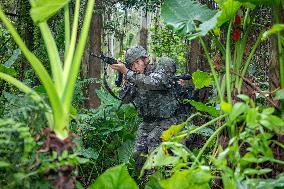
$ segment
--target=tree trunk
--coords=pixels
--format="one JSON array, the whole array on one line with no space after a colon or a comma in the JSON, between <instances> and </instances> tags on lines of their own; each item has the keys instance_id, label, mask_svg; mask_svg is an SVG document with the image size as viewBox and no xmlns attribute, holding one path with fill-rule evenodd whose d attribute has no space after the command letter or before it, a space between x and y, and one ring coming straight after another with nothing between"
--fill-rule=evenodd
<instances>
[{"instance_id":1,"label":"tree trunk","mask_svg":"<svg viewBox=\"0 0 284 189\"><path fill-rule=\"evenodd\" d=\"M201 51L200 53L200 44L198 40L192 40L188 47L189 52L187 53L189 53L188 60L188 73L192 74L194 72L198 69L199 65L198 67L198 62Z\"/></svg>"},{"instance_id":2,"label":"tree trunk","mask_svg":"<svg viewBox=\"0 0 284 189\"><path fill-rule=\"evenodd\" d=\"M148 42L148 14L147 7L146 7L141 10L141 23L140 36L140 40L139 44L147 50Z\"/></svg>"},{"instance_id":3,"label":"tree trunk","mask_svg":"<svg viewBox=\"0 0 284 189\"><path fill-rule=\"evenodd\" d=\"M34 37L34 25L29 13L30 8L31 8L30 4L28 0L23 0L21 1L20 1L18 17L19 19L18 24L19 22L18 29L18 30L29 50L33 51ZM20 80L24 80L25 71L27 68L27 66L28 64L26 59L23 55L20 60L20 67L19 78Z\"/></svg>"},{"instance_id":4,"label":"tree trunk","mask_svg":"<svg viewBox=\"0 0 284 189\"><path fill-rule=\"evenodd\" d=\"M101 10L102 4L102 0L96 0L95 10L92 16L92 19L90 27L90 53L99 54L101 54L101 47L102 41L101 43L102 31L102 8ZM87 105L88 103L88 108L95 108L99 107L100 103L99 97L97 96L96 91L98 89L102 86L97 82L101 77L101 60L90 55L89 60L89 68L88 75L89 73L89 78L93 78L97 80L88 85L88 100Z\"/></svg>"}]
</instances>

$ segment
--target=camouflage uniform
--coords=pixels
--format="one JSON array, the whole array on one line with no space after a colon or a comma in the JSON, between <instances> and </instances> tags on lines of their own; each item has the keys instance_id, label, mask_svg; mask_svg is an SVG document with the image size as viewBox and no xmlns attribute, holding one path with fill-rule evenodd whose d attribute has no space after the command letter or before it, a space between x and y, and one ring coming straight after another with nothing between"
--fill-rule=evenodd
<instances>
[{"instance_id":1,"label":"camouflage uniform","mask_svg":"<svg viewBox=\"0 0 284 189\"><path fill-rule=\"evenodd\" d=\"M144 74L140 74L136 73L131 70L127 71L126 78L129 83L122 91L127 91L123 99L124 103L132 102L137 107L139 115L143 118L143 123L141 123L138 129L136 141L135 140L134 156L138 169L142 168L144 160L140 155L143 153L147 154L156 148L161 141L160 137L163 131L168 129L172 124L176 124L182 122L182 118L177 115L179 104L174 94L173 85L171 78L175 73L175 63L172 59L164 57L157 64L153 65L149 64L146 68Z\"/></svg>"}]
</instances>

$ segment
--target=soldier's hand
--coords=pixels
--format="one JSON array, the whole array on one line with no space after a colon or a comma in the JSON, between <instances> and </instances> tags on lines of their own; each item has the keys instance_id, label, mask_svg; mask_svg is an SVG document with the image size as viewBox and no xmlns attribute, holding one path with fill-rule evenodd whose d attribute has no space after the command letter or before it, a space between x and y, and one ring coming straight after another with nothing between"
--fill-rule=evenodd
<instances>
[{"instance_id":1,"label":"soldier's hand","mask_svg":"<svg viewBox=\"0 0 284 189\"><path fill-rule=\"evenodd\" d=\"M126 64L124 64L120 62L116 63L118 64L114 64L110 65L111 68L120 72L123 74L126 74L128 70L125 65Z\"/></svg>"},{"instance_id":2,"label":"soldier's hand","mask_svg":"<svg viewBox=\"0 0 284 189\"><path fill-rule=\"evenodd\" d=\"M177 82L179 85L184 86L185 86L185 80L181 79L180 78Z\"/></svg>"},{"instance_id":3,"label":"soldier's hand","mask_svg":"<svg viewBox=\"0 0 284 189\"><path fill-rule=\"evenodd\" d=\"M123 83L124 85L128 85L129 83L128 79L127 81L125 74L123 78Z\"/></svg>"}]
</instances>

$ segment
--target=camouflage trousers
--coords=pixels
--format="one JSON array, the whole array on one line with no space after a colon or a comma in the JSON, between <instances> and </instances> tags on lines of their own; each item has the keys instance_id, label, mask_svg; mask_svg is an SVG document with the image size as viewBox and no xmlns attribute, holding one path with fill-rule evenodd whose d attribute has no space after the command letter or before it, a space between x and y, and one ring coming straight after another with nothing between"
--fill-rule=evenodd
<instances>
[{"instance_id":1,"label":"camouflage trousers","mask_svg":"<svg viewBox=\"0 0 284 189\"><path fill-rule=\"evenodd\" d=\"M138 129L133 153L137 171L141 172L140 171L145 163L146 157L143 157L143 154L147 154L151 152L157 147L158 147L161 142L161 138L160 138L163 131L167 130L171 125L181 123L185 120L181 117L173 117L171 118L167 118L154 121L150 122L146 121L140 124Z\"/></svg>"}]
</instances>

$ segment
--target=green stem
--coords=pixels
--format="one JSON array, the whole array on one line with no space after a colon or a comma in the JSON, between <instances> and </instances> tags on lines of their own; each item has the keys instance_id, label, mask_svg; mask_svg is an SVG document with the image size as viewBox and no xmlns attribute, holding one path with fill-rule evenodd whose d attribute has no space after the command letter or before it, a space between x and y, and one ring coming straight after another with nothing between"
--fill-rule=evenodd
<instances>
[{"instance_id":1,"label":"green stem","mask_svg":"<svg viewBox=\"0 0 284 189\"><path fill-rule=\"evenodd\" d=\"M218 46L220 50L222 55L225 56L225 48L221 42L220 43L220 39L219 41L217 37L213 32L210 32L211 36L212 36L214 41L217 46L217 48Z\"/></svg>"},{"instance_id":2,"label":"green stem","mask_svg":"<svg viewBox=\"0 0 284 189\"><path fill-rule=\"evenodd\" d=\"M281 33L279 32L277 33L278 41L278 54L280 69L280 83L281 89L284 89L284 66L283 57L284 59L283 54L283 48L281 44ZM284 113L284 101L282 98L281 103L281 108L283 115Z\"/></svg>"},{"instance_id":3,"label":"green stem","mask_svg":"<svg viewBox=\"0 0 284 189\"><path fill-rule=\"evenodd\" d=\"M283 54L282 39L281 32L279 32L281 31L277 32L277 36L278 54L278 59L280 71L280 88L283 89L284 89L284 69ZM280 22L281 3L281 1L280 0L274 3L274 12L275 24L279 24ZM284 101L282 98L281 103L282 118L283 116L284 118Z\"/></svg>"},{"instance_id":4,"label":"green stem","mask_svg":"<svg viewBox=\"0 0 284 189\"><path fill-rule=\"evenodd\" d=\"M66 60L66 58L68 53L70 42L70 23L69 16L70 18L69 14L70 16L69 11L69 4L67 4L64 8L64 16L65 22L64 20L65 24L65 54L64 56Z\"/></svg>"},{"instance_id":5,"label":"green stem","mask_svg":"<svg viewBox=\"0 0 284 189\"><path fill-rule=\"evenodd\" d=\"M234 56L232 61L233 67L234 72L238 72L237 66L238 68L238 63L240 56L240 47L241 49L240 44L240 43L238 40L235 44L234 49ZM238 80L238 77L234 77L235 79L235 81L233 79L232 83L235 82ZM234 86L233 84L232 86Z\"/></svg>"},{"instance_id":6,"label":"green stem","mask_svg":"<svg viewBox=\"0 0 284 189\"><path fill-rule=\"evenodd\" d=\"M180 134L174 138L178 137L179 139L180 137L182 138L190 135L197 132L206 127L213 124L214 123L226 117L228 115L226 114L220 116L216 118L215 118L199 127L194 129L190 131L186 131L180 132Z\"/></svg>"},{"instance_id":7,"label":"green stem","mask_svg":"<svg viewBox=\"0 0 284 189\"><path fill-rule=\"evenodd\" d=\"M70 71L75 48L77 36L78 23L79 17L80 1L78 0L76 0L74 16L72 30L71 42L69 48L68 47L68 52L67 57L64 64L64 86L68 85L70 84L66 83L67 77L67 75Z\"/></svg>"},{"instance_id":8,"label":"green stem","mask_svg":"<svg viewBox=\"0 0 284 189\"><path fill-rule=\"evenodd\" d=\"M212 62L212 59L211 59L207 48L205 44L205 43L201 37L199 37L199 39L200 41L206 56L209 64L210 66L211 72L213 76L214 80L217 90L220 100L223 101L223 94L221 93L221 89L220 85L218 81L218 75L215 70L214 66Z\"/></svg>"},{"instance_id":9,"label":"green stem","mask_svg":"<svg viewBox=\"0 0 284 189\"><path fill-rule=\"evenodd\" d=\"M252 49L246 62L242 70L241 76L239 81L237 91L238 89L238 93L240 93L243 81L242 77L243 79L245 75L247 70L250 63L257 48L261 41L262 33L261 33L258 38Z\"/></svg>"},{"instance_id":10,"label":"green stem","mask_svg":"<svg viewBox=\"0 0 284 189\"><path fill-rule=\"evenodd\" d=\"M227 126L227 123L224 124L215 131L209 138L202 148L199 152L196 158L191 167L191 168L195 168L193 167L198 163L200 158L204 152L207 147L209 146L212 141L219 133L220 132Z\"/></svg>"},{"instance_id":11,"label":"green stem","mask_svg":"<svg viewBox=\"0 0 284 189\"><path fill-rule=\"evenodd\" d=\"M247 42L248 37L251 30L252 24L253 23L249 20L252 20L252 17L251 19L247 19L249 18L249 9L247 9L244 19L243 30L244 30L244 34L241 40L240 46L239 48L238 57L236 63L236 67L235 72L241 75L240 70L241 72L241 63L243 62L243 58ZM241 78L238 76L236 76L235 86L238 90L238 85L240 81ZM238 92L239 93L240 93L239 89Z\"/></svg>"},{"instance_id":12,"label":"green stem","mask_svg":"<svg viewBox=\"0 0 284 189\"><path fill-rule=\"evenodd\" d=\"M231 39L230 34L231 36L232 20L229 25L227 36L226 47L226 59L225 63L226 71L225 76L226 74L226 79L227 99L229 104L232 104L231 87L230 72L231 60L230 42Z\"/></svg>"},{"instance_id":13,"label":"green stem","mask_svg":"<svg viewBox=\"0 0 284 189\"><path fill-rule=\"evenodd\" d=\"M283 165L284 165L284 161L276 159L270 159L271 162L277 163Z\"/></svg>"},{"instance_id":14,"label":"green stem","mask_svg":"<svg viewBox=\"0 0 284 189\"><path fill-rule=\"evenodd\" d=\"M1 78L7 82L8 82L13 85L17 87L18 89L27 94L30 94L32 98L36 101L40 101L42 100L40 96L41 95L39 95L33 90L29 87L20 81L16 79L15 78L10 76L10 75L0 72L0 78Z\"/></svg>"},{"instance_id":15,"label":"green stem","mask_svg":"<svg viewBox=\"0 0 284 189\"><path fill-rule=\"evenodd\" d=\"M63 72L58 50L54 39L51 31L46 22L41 22L40 24L39 22L39 27L46 46L49 58L53 77L57 91L58 92L60 92L63 88L62 82L63 80Z\"/></svg>"},{"instance_id":16,"label":"green stem","mask_svg":"<svg viewBox=\"0 0 284 189\"><path fill-rule=\"evenodd\" d=\"M89 0L87 5L86 14L83 24L81 35L78 44L72 64L72 68L67 75L68 79L67 80L68 85L65 85L64 90L63 97L64 103L63 101L64 107L65 109L69 111L72 100L75 84L80 67L80 64L82 59L83 53L88 35L90 23L91 21L95 0Z\"/></svg>"},{"instance_id":17,"label":"green stem","mask_svg":"<svg viewBox=\"0 0 284 189\"><path fill-rule=\"evenodd\" d=\"M284 89L284 68L283 57L284 59L283 54L283 48L281 44L281 34L279 31L277 35L278 37L278 49L279 53L278 54L279 58L280 70L280 83L281 89ZM284 112L284 108L283 104L284 102L282 99L282 109Z\"/></svg>"}]
</instances>

